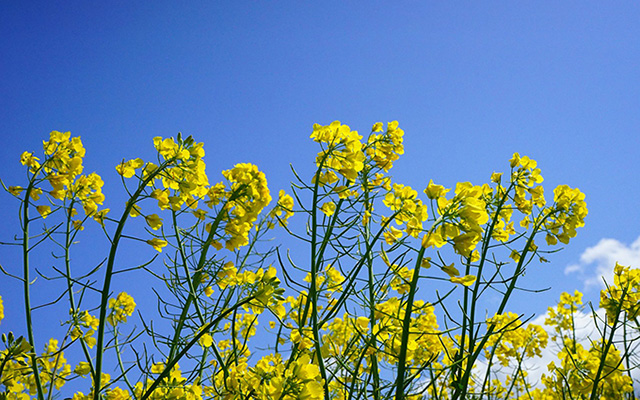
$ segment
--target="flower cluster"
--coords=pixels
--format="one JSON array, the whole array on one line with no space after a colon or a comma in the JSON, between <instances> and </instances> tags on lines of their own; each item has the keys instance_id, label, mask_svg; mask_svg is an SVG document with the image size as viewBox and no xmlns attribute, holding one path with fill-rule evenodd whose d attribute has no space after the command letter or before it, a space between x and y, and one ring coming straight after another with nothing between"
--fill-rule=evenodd
<instances>
[{"instance_id":1,"label":"flower cluster","mask_svg":"<svg viewBox=\"0 0 640 400\"><path fill-rule=\"evenodd\" d=\"M90 314L88 311L84 311L84 312L78 315L73 316L75 321L75 326L72 330L70 336L73 341L79 339L86 343L89 348L93 348L96 344L96 340L93 336L95 332L98 328L99 323L99 319ZM83 328L88 330L84 331L83 332Z\"/></svg>"},{"instance_id":2,"label":"flower cluster","mask_svg":"<svg viewBox=\"0 0 640 400\"><path fill-rule=\"evenodd\" d=\"M227 374L220 372L214 376L214 386L204 388L209 395L216 393L219 398L273 400L277 399L290 400L298 399L307 400L318 400L324 398L324 392L323 383L318 366L312 361L308 355L303 355L290 362L283 360L280 354L271 354L263 357L251 368L245 360L236 363L231 366Z\"/></svg>"},{"instance_id":3,"label":"flower cluster","mask_svg":"<svg viewBox=\"0 0 640 400\"><path fill-rule=\"evenodd\" d=\"M627 319L632 320L636 319L640 314L640 269L627 267L621 265L617 263L614 269L614 280L613 284L602 290L600 294L600 307L605 309L610 323L616 319L618 313L624 312Z\"/></svg>"},{"instance_id":4,"label":"flower cluster","mask_svg":"<svg viewBox=\"0 0 640 400\"><path fill-rule=\"evenodd\" d=\"M546 348L548 341L548 335L544 329L540 326L535 324L528 324L524 327L517 314L509 312L495 315L487 320L487 324L494 326L494 332L489 338L486 344L485 353L487 359L490 359L492 351L502 365L507 367L512 361L521 362L526 358L541 357L541 349ZM493 348L491 352L488 348Z\"/></svg>"},{"instance_id":5,"label":"flower cluster","mask_svg":"<svg viewBox=\"0 0 640 400\"><path fill-rule=\"evenodd\" d=\"M32 369L28 366L31 347L26 341L20 341L17 346L13 346L8 350L0 351L0 364L3 368L0 372L0 383L6 387L6 393L10 399L27 399L32 398L26 393L36 393L36 379ZM58 390L64 385L71 374L71 368L60 349L58 340L50 339L45 346L45 351L38 356L38 378L48 394L50 388Z\"/></svg>"},{"instance_id":6,"label":"flower cluster","mask_svg":"<svg viewBox=\"0 0 640 400\"><path fill-rule=\"evenodd\" d=\"M405 230L406 234L413 237L417 237L423 231L423 223L428 217L427 208L417 196L417 192L409 186L405 186L401 184L394 183L391 190L385 196L383 203L395 214L395 223L399 226L403 226L406 224ZM385 232L385 239L389 245L402 237L402 231L392 226L390 226L388 231Z\"/></svg>"},{"instance_id":7,"label":"flower cluster","mask_svg":"<svg viewBox=\"0 0 640 400\"><path fill-rule=\"evenodd\" d=\"M398 121L392 121L387 124L387 130L383 133L378 134L374 133L370 135L367 141L366 154L374 162L377 167L383 169L386 173L392 168L393 164L404 152L403 141L404 131L398 127ZM373 125L372 132L383 132L383 124L379 122Z\"/></svg>"},{"instance_id":8,"label":"flower cluster","mask_svg":"<svg viewBox=\"0 0 640 400\"><path fill-rule=\"evenodd\" d=\"M107 316L107 320L112 326L116 326L119 322L126 322L127 316L131 316L133 314L136 305L133 298L125 292L121 292L115 299L111 298L109 301L110 314Z\"/></svg>"},{"instance_id":9,"label":"flower cluster","mask_svg":"<svg viewBox=\"0 0 640 400\"><path fill-rule=\"evenodd\" d=\"M531 213L534 205L541 207L545 206L544 191L542 186L535 186L543 182L543 178L540 173L540 169L537 166L537 162L526 156L521 157L517 151L510 160L510 164L512 169L511 180L515 185L514 203L518 210L527 215ZM531 195L528 198L527 194Z\"/></svg>"},{"instance_id":10,"label":"flower cluster","mask_svg":"<svg viewBox=\"0 0 640 400\"><path fill-rule=\"evenodd\" d=\"M570 239L575 237L577 228L584 226L584 220L588 212L585 200L585 195L578 189L573 189L565 185L560 185L554 191L554 199L556 212L545 221L545 227L549 230L546 239L548 244L553 245L559 241L567 245Z\"/></svg>"},{"instance_id":11,"label":"flower cluster","mask_svg":"<svg viewBox=\"0 0 640 400\"><path fill-rule=\"evenodd\" d=\"M327 148L317 154L316 161L316 165L323 168L325 170L319 177L320 184L332 184L338 180L336 173L340 174L350 182L354 182L358 174L364 167L365 156L362 150L363 146L361 142L362 136L356 131L351 131L349 126L343 125L338 121L334 121L329 126L324 126L314 123L313 132L310 137L315 141L320 143Z\"/></svg>"},{"instance_id":12,"label":"flower cluster","mask_svg":"<svg viewBox=\"0 0 640 400\"><path fill-rule=\"evenodd\" d=\"M257 166L247 163L236 164L232 169L223 171L223 175L231 184L229 188L226 192L226 203L225 208L229 214L226 220L225 233L229 236L225 243L225 247L230 250L236 249L248 243L248 234L253 225L262 211L271 201L271 196L267 185L267 181L264 173L258 170Z\"/></svg>"},{"instance_id":13,"label":"flower cluster","mask_svg":"<svg viewBox=\"0 0 640 400\"><path fill-rule=\"evenodd\" d=\"M99 205L103 204L105 197L102 192L103 182L100 176L94 173L86 175L81 175L83 171L83 158L86 154L80 137L71 137L69 132L64 133L53 130L48 141L43 141L44 155L44 161L39 162L39 158L28 152L24 152L21 157L21 163L29 168L32 175L33 186L29 186L29 195L33 201L39 200L44 189L38 185L40 176L50 183L51 188L48 192L51 204L55 200L72 201L69 211L74 216L76 212L72 203L77 202L82 206L87 217L92 217L101 223L109 209L99 210ZM51 205L46 204L35 206L44 219L52 212ZM24 188L18 186L12 186L7 189L14 195L19 195ZM75 229L81 229L82 221L74 222Z\"/></svg>"},{"instance_id":14,"label":"flower cluster","mask_svg":"<svg viewBox=\"0 0 640 400\"><path fill-rule=\"evenodd\" d=\"M204 154L203 144L194 142L193 138L189 137L183 140L180 134L177 141L172 138L166 138L156 137L152 140L158 153L159 165L137 158L125 161L116 166L116 171L125 178L137 177L153 189L150 196L158 201L158 207L162 210L167 209L180 210L185 204L192 208L197 207L197 202L207 194L208 188L208 178L206 174L206 165L203 160ZM134 212L133 216L138 215L134 205ZM160 185L156 185L156 181L160 181Z\"/></svg>"},{"instance_id":15,"label":"flower cluster","mask_svg":"<svg viewBox=\"0 0 640 400\"><path fill-rule=\"evenodd\" d=\"M269 217L273 219L277 219L279 224L282 226L286 226L288 221L290 217L294 215L293 209L294 205L294 201L292 197L283 191L285 190L280 190L277 205L269 212ZM269 228L275 227L275 223L271 222L270 221Z\"/></svg>"},{"instance_id":16,"label":"flower cluster","mask_svg":"<svg viewBox=\"0 0 640 400\"><path fill-rule=\"evenodd\" d=\"M588 351L579 343L567 338L562 349L558 354L560 365L551 362L548 366L549 373L543 374L542 379L545 389L536 391L540 394L533 397L544 399L547 394L557 396L563 393L570 393L573 398L580 398L577 396L590 396L594 388L595 378L602 364L604 368L601 372L601 376L607 376L600 381L597 389L598 399L607 400L614 400L624 398L625 394L633 392L632 379L624 370L621 361L620 353L616 348L609 349L603 360L603 342L594 340Z\"/></svg>"},{"instance_id":17,"label":"flower cluster","mask_svg":"<svg viewBox=\"0 0 640 400\"><path fill-rule=\"evenodd\" d=\"M577 313L582 311L584 307L582 300L582 293L576 290L573 296L565 291L561 295L560 300L556 306L557 307L548 307L547 316L544 323L549 326L553 326L557 335L567 332L571 332L573 329L573 321Z\"/></svg>"}]
</instances>

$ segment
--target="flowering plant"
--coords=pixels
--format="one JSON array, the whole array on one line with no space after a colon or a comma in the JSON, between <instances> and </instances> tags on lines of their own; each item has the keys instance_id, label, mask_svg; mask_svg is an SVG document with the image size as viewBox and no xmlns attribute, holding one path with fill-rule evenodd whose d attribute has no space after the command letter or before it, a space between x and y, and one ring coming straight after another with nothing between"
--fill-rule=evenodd
<instances>
[{"instance_id":1,"label":"flowering plant","mask_svg":"<svg viewBox=\"0 0 640 400\"><path fill-rule=\"evenodd\" d=\"M157 160L127 159L115 167L128 197L119 216L104 206L103 182L99 174L83 174L84 147L79 137L53 131L40 156L25 151L19 159L29 173L26 186L4 186L20 203L20 233L16 240L23 253L22 272L3 271L23 284L26 336L3 335L4 349L0 353L0 397L9 399L52 398L61 392L74 400L89 399L469 399L608 399L633 398L633 335L618 335L638 328L640 271L617 265L613 284L601 292L601 305L607 315L592 314L601 335L591 338L591 348L583 348L575 334L575 313L583 310L580 293L563 295L557 307L550 309L545 329L508 310L508 305L529 266L553 253L558 243L569 244L587 215L584 193L563 184L553 190L553 200L546 201L542 173L533 159L514 153L504 173L492 173L487 183L476 185L464 181L449 189L430 180L422 192L394 181L388 173L403 152L403 131L396 122L374 124L366 138L337 121L325 126L315 124L311 137L320 147L312 177L295 176L290 195L281 190L274 203L264 174L253 164L239 164L222 172L222 180L212 184L206 171L204 146L190 137L154 138ZM51 308L64 301L69 311L61 336L47 341L41 354L32 299L32 256L41 245L57 246L52 276L63 281L65 288ZM105 260L89 271L80 269L71 256L76 241L93 222L104 232L106 247ZM126 292L113 293L120 273L156 281L157 311L136 312L136 300ZM550 364L540 383L530 381L524 364L547 347L551 328L559 362ZM272 232L284 232L306 249L305 260L265 244ZM139 265L125 267L117 251L128 244L149 258ZM501 295L493 309L485 299L490 291ZM74 354L71 364L64 354Z\"/></svg>"}]
</instances>

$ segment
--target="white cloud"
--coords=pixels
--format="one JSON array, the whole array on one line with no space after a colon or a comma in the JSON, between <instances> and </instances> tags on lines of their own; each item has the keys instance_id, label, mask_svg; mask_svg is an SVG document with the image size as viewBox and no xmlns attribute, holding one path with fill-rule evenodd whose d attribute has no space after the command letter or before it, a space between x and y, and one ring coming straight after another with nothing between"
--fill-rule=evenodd
<instances>
[{"instance_id":1,"label":"white cloud","mask_svg":"<svg viewBox=\"0 0 640 400\"><path fill-rule=\"evenodd\" d=\"M618 240L605 238L600 240L595 246L587 248L581 255L579 263L570 265L565 268L565 275L572 274L578 274L578 278L584 282L586 289L594 287L604 287L603 277L609 283L613 283L613 268L617 262L625 266L640 267L640 237L628 246Z\"/></svg>"}]
</instances>

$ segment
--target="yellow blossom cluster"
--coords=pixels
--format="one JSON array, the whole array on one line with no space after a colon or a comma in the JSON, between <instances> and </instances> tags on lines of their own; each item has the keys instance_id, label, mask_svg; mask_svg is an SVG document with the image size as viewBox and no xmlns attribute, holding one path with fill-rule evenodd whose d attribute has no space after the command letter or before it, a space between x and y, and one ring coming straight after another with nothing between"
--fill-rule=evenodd
<instances>
[{"instance_id":1,"label":"yellow blossom cluster","mask_svg":"<svg viewBox=\"0 0 640 400\"><path fill-rule=\"evenodd\" d=\"M636 319L640 314L640 269L627 267L616 263L613 276L614 280L613 285L609 285L606 289L601 290L600 295L600 307L606 310L609 323L615 320L618 313L624 312L627 319L632 320Z\"/></svg>"},{"instance_id":2,"label":"yellow blossom cluster","mask_svg":"<svg viewBox=\"0 0 640 400\"><path fill-rule=\"evenodd\" d=\"M553 326L557 335L564 333L573 331L573 321L576 314L584 308L582 300L582 293L576 290L573 296L564 291L561 295L560 300L556 306L557 307L548 307L547 316L544 323L549 326Z\"/></svg>"},{"instance_id":3,"label":"yellow blossom cluster","mask_svg":"<svg viewBox=\"0 0 640 400\"><path fill-rule=\"evenodd\" d=\"M633 392L632 379L624 370L621 360L620 352L615 348L610 348L602 360L603 346L603 341L593 341L588 351L581 344L570 339L566 339L563 347L558 354L560 362L559 367L552 361L547 367L549 373L543 374L542 379L545 389L539 391L539 398L544 399L544 395L567 396L574 398L584 398L580 396L590 396L594 388L595 378L602 365L602 370L596 391L598 399L607 400L615 400L625 398L625 394Z\"/></svg>"},{"instance_id":4,"label":"yellow blossom cluster","mask_svg":"<svg viewBox=\"0 0 640 400\"><path fill-rule=\"evenodd\" d=\"M392 168L393 164L404 152L403 141L404 131L398 127L398 121L392 121L387 124L387 130L383 133L378 134L374 133L370 135L367 142L366 153L369 158L372 159L376 166L387 172ZM372 132L383 132L383 124L379 122L373 125Z\"/></svg>"},{"instance_id":5,"label":"yellow blossom cluster","mask_svg":"<svg viewBox=\"0 0 640 400\"><path fill-rule=\"evenodd\" d=\"M565 185L561 185L554 189L554 199L556 212L549 217L545 223L545 227L549 230L546 239L548 244L553 245L559 241L567 245L570 239L576 236L576 229L584 226L584 220L588 212L585 200L585 195L578 189L573 189Z\"/></svg>"},{"instance_id":6,"label":"yellow blossom cluster","mask_svg":"<svg viewBox=\"0 0 640 400\"><path fill-rule=\"evenodd\" d=\"M70 336L73 341L79 339L85 342L89 348L93 348L96 344L96 340L93 336L98 327L99 323L99 319L90 314L88 311L85 311L79 315L74 316L76 321L75 327L72 330ZM83 328L88 329L83 332Z\"/></svg>"},{"instance_id":7,"label":"yellow blossom cluster","mask_svg":"<svg viewBox=\"0 0 640 400\"><path fill-rule=\"evenodd\" d=\"M332 293L337 292L342 292L345 279L341 272L330 264L327 264L325 268L317 273L315 277L316 291L324 293L327 298L331 296ZM312 281L310 272L308 273L304 279L305 282L310 282Z\"/></svg>"},{"instance_id":8,"label":"yellow blossom cluster","mask_svg":"<svg viewBox=\"0 0 640 400\"><path fill-rule=\"evenodd\" d=\"M310 137L316 141L326 146L326 149L317 154L316 161L316 165L324 169L319 178L319 183L323 185L328 184L332 184L338 180L336 173L340 174L350 182L354 182L358 174L364 167L365 156L362 150L363 146L361 142L362 136L356 131L351 131L349 125L343 125L338 121L334 121L329 126L324 126L314 123L313 132Z\"/></svg>"},{"instance_id":9,"label":"yellow blossom cluster","mask_svg":"<svg viewBox=\"0 0 640 400\"><path fill-rule=\"evenodd\" d=\"M437 228L433 229L423 237L422 245L426 248L433 247L442 247L448 240L452 240L454 250L462 256L477 260L479 254L475 250L482 237L484 230L483 226L489 221L488 205L487 200L491 198L493 191L489 185L485 184L481 186L473 185L468 182L459 182L456 186L453 198L449 199L445 196L450 190L430 182L424 192L432 200L436 201L438 213L442 222Z\"/></svg>"},{"instance_id":10,"label":"yellow blossom cluster","mask_svg":"<svg viewBox=\"0 0 640 400\"><path fill-rule=\"evenodd\" d=\"M487 320L487 324L494 327L494 334L490 336L486 344L485 350L485 354L488 360L492 352L502 365L507 366L514 361L521 362L525 359L537 356L541 357L541 349L546 348L548 341L548 335L544 329L540 326L535 324L527 324L525 327L517 314L510 312L501 314L497 314Z\"/></svg>"},{"instance_id":11,"label":"yellow blossom cluster","mask_svg":"<svg viewBox=\"0 0 640 400\"><path fill-rule=\"evenodd\" d=\"M102 192L103 182L100 176L94 173L86 175L81 175L83 171L83 158L85 154L85 150L79 136L71 138L70 132L51 131L49 141L43 141L44 159L41 164L39 158L28 152L23 153L20 160L23 165L27 166L33 175L32 182L41 174L49 183L52 189L48 191L51 203L55 199L59 200L77 202L83 207L86 216L102 222L109 209L99 211L98 206L103 204L105 197ZM35 201L39 200L44 188L35 185L28 188L31 199ZM51 205L45 204L36 206L37 210L44 219L52 212ZM17 196L25 189L16 185L8 188L9 192ZM82 221L74 221L74 227L82 230ZM73 208L69 208L70 215L75 215L77 211Z\"/></svg>"},{"instance_id":12,"label":"yellow blossom cluster","mask_svg":"<svg viewBox=\"0 0 640 400\"><path fill-rule=\"evenodd\" d=\"M513 197L514 203L518 210L527 215L531 213L534 205L541 207L545 205L544 191L542 186L536 186L543 182L543 178L540 173L542 171L537 166L537 162L527 156L521 156L516 152L510 160L510 165L512 169L511 180L515 185L515 193ZM526 194L530 195L529 199Z\"/></svg>"},{"instance_id":13,"label":"yellow blossom cluster","mask_svg":"<svg viewBox=\"0 0 640 400\"><path fill-rule=\"evenodd\" d=\"M162 210L167 209L180 210L185 203L188 207L196 208L199 200L207 194L208 188L208 178L206 174L206 165L203 160L204 154L203 143L195 143L191 137L184 139L179 135L177 141L171 138L154 137L153 142L158 154L160 165L137 158L125 161L116 166L116 171L125 178L137 177L153 189L150 196L158 201L158 207ZM133 205L132 216L138 215L140 210ZM161 185L157 185L155 181L160 181Z\"/></svg>"},{"instance_id":14,"label":"yellow blossom cluster","mask_svg":"<svg viewBox=\"0 0 640 400\"><path fill-rule=\"evenodd\" d=\"M289 362L284 361L280 354L271 354L263 357L251 368L246 361L241 361L232 365L227 374L220 372L214 378L215 388L218 398L268 400L318 400L324 398L324 390L323 383L318 366L313 362L308 355L304 354ZM205 388L205 392L210 391L214 393L212 388Z\"/></svg>"},{"instance_id":15,"label":"yellow blossom cluster","mask_svg":"<svg viewBox=\"0 0 640 400\"><path fill-rule=\"evenodd\" d=\"M417 191L408 186L400 184L394 183L391 190L385 196L383 203L395 214L395 223L399 226L403 226L406 224L405 230L406 234L413 237L417 237L422 231L423 227L423 223L428 217L427 208L417 196ZM389 230L385 232L384 236L387 244L392 244L402 237L402 231L390 225Z\"/></svg>"},{"instance_id":16,"label":"yellow blossom cluster","mask_svg":"<svg viewBox=\"0 0 640 400\"><path fill-rule=\"evenodd\" d=\"M31 347L26 341L21 341L17 346L0 352L0 383L5 386L6 392L10 399L26 400L31 398L30 394L37 393L36 379L30 365L29 354ZM38 358L38 379L48 394L50 388L58 390L64 385L71 374L71 365L68 364L63 352L59 348L59 341L51 338L45 346L45 350Z\"/></svg>"},{"instance_id":17,"label":"yellow blossom cluster","mask_svg":"<svg viewBox=\"0 0 640 400\"><path fill-rule=\"evenodd\" d=\"M232 169L223 171L223 176L232 184L227 192L226 204L225 208L229 215L226 220L225 233L229 236L225 243L225 247L230 250L236 249L248 243L248 233L257 219L263 208L267 206L271 200L271 196L267 185L267 181L264 173L258 170L257 166L247 163L236 164Z\"/></svg>"},{"instance_id":18,"label":"yellow blossom cluster","mask_svg":"<svg viewBox=\"0 0 640 400\"><path fill-rule=\"evenodd\" d=\"M112 326L116 326L119 322L126 322L127 316L131 316L133 314L136 305L133 298L125 292L121 292L115 299L111 298L109 301L110 314L107 316L107 320Z\"/></svg>"},{"instance_id":19,"label":"yellow blossom cluster","mask_svg":"<svg viewBox=\"0 0 640 400\"><path fill-rule=\"evenodd\" d=\"M294 205L294 201L292 197L285 192L284 190L280 190L278 200L276 206L269 212L269 217L273 219L277 219L279 224L282 226L286 226L288 221L290 217L294 215L293 209ZM276 225L272 222L269 223L269 229Z\"/></svg>"}]
</instances>

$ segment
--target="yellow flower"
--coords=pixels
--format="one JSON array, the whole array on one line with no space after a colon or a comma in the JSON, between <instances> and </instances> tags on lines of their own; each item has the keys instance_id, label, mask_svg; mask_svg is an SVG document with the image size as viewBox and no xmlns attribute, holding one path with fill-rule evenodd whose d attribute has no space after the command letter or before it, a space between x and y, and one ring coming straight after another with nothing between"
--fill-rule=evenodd
<instances>
[{"instance_id":1,"label":"yellow flower","mask_svg":"<svg viewBox=\"0 0 640 400\"><path fill-rule=\"evenodd\" d=\"M304 386L302 391L299 396L299 399L307 400L321 400L324 396L324 389L322 384L314 380L312 380L307 382Z\"/></svg>"},{"instance_id":2,"label":"yellow flower","mask_svg":"<svg viewBox=\"0 0 640 400\"><path fill-rule=\"evenodd\" d=\"M41 206L36 206L36 208L40 215L44 218L46 218L51 212L51 207L46 205L39 205Z\"/></svg>"},{"instance_id":3,"label":"yellow flower","mask_svg":"<svg viewBox=\"0 0 640 400\"><path fill-rule=\"evenodd\" d=\"M152 368L151 369L151 373L158 374L163 372L165 368L165 367L164 363L160 362L153 364Z\"/></svg>"},{"instance_id":4,"label":"yellow flower","mask_svg":"<svg viewBox=\"0 0 640 400\"><path fill-rule=\"evenodd\" d=\"M12 194L12 195L17 196L25 189L19 186L9 186L7 190Z\"/></svg>"},{"instance_id":5,"label":"yellow flower","mask_svg":"<svg viewBox=\"0 0 640 400\"><path fill-rule=\"evenodd\" d=\"M34 200L39 200L42 193L43 192L42 189L38 188L33 188L30 193L30 197Z\"/></svg>"},{"instance_id":6,"label":"yellow flower","mask_svg":"<svg viewBox=\"0 0 640 400\"><path fill-rule=\"evenodd\" d=\"M509 159L511 168L515 168L520 162L520 156L518 152L514 152L513 156L510 160Z\"/></svg>"},{"instance_id":7,"label":"yellow flower","mask_svg":"<svg viewBox=\"0 0 640 400\"><path fill-rule=\"evenodd\" d=\"M129 392L118 387L115 387L115 388L108 390L106 394L106 399L109 400L127 400L131 399Z\"/></svg>"},{"instance_id":8,"label":"yellow flower","mask_svg":"<svg viewBox=\"0 0 640 400\"><path fill-rule=\"evenodd\" d=\"M93 218L94 220L102 225L104 225L104 220L110 209L107 208L96 212L93 216Z\"/></svg>"},{"instance_id":9,"label":"yellow flower","mask_svg":"<svg viewBox=\"0 0 640 400\"><path fill-rule=\"evenodd\" d=\"M372 132L382 132L383 130L383 124L382 122L378 122L374 124L372 128Z\"/></svg>"},{"instance_id":10,"label":"yellow flower","mask_svg":"<svg viewBox=\"0 0 640 400\"><path fill-rule=\"evenodd\" d=\"M33 153L30 153L25 151L21 156L20 160L22 164L32 168L33 169L37 169L40 165L38 162L39 158L33 156Z\"/></svg>"},{"instance_id":11,"label":"yellow flower","mask_svg":"<svg viewBox=\"0 0 640 400\"><path fill-rule=\"evenodd\" d=\"M383 236L385 240L388 245L393 245L397 240L401 239L403 235L403 231L400 230L392 226L389 226L389 230L384 232Z\"/></svg>"},{"instance_id":12,"label":"yellow flower","mask_svg":"<svg viewBox=\"0 0 640 400\"><path fill-rule=\"evenodd\" d=\"M211 286L207 286L204 290L205 295L208 297L210 297L214 292L213 288Z\"/></svg>"},{"instance_id":13,"label":"yellow flower","mask_svg":"<svg viewBox=\"0 0 640 400\"><path fill-rule=\"evenodd\" d=\"M87 362L80 362L76 367L74 371L77 374L81 376L85 376L86 375L91 371L91 367L89 363Z\"/></svg>"},{"instance_id":14,"label":"yellow flower","mask_svg":"<svg viewBox=\"0 0 640 400\"><path fill-rule=\"evenodd\" d=\"M145 217L145 219L148 225L154 230L158 230L162 225L162 219L156 214L152 214L150 215Z\"/></svg>"},{"instance_id":15,"label":"yellow flower","mask_svg":"<svg viewBox=\"0 0 640 400\"><path fill-rule=\"evenodd\" d=\"M143 166L144 163L142 159L136 158L137 159L130 160L122 163L116 166L116 171L121 175L126 178L132 178L135 174L135 170Z\"/></svg>"},{"instance_id":16,"label":"yellow flower","mask_svg":"<svg viewBox=\"0 0 640 400\"><path fill-rule=\"evenodd\" d=\"M445 195L449 190L444 188L444 186L440 185L435 185L431 179L427 187L424 191L424 192L428 197L430 199L436 199L440 197Z\"/></svg>"},{"instance_id":17,"label":"yellow flower","mask_svg":"<svg viewBox=\"0 0 640 400\"><path fill-rule=\"evenodd\" d=\"M446 244L446 240L445 240L440 232L432 232L424 235L422 241L422 247L427 248L434 246L439 248Z\"/></svg>"},{"instance_id":18,"label":"yellow flower","mask_svg":"<svg viewBox=\"0 0 640 400\"><path fill-rule=\"evenodd\" d=\"M162 252L162 248L168 245L167 241L161 239L155 238L152 239L146 241L146 242L159 252Z\"/></svg>"},{"instance_id":19,"label":"yellow flower","mask_svg":"<svg viewBox=\"0 0 640 400\"><path fill-rule=\"evenodd\" d=\"M467 275L463 277L455 277L455 276L450 278L450 281L454 283L461 284L468 287L469 286L473 284L476 280L476 276L471 275Z\"/></svg>"},{"instance_id":20,"label":"yellow flower","mask_svg":"<svg viewBox=\"0 0 640 400\"><path fill-rule=\"evenodd\" d=\"M95 332L94 330L90 330L83 336L82 340L86 343L89 348L93 348L97 342L97 339L93 337L93 335Z\"/></svg>"},{"instance_id":21,"label":"yellow flower","mask_svg":"<svg viewBox=\"0 0 640 400\"><path fill-rule=\"evenodd\" d=\"M357 318L356 323L359 328L364 331L368 330L369 324L369 319L365 317L361 316Z\"/></svg>"},{"instance_id":22,"label":"yellow flower","mask_svg":"<svg viewBox=\"0 0 640 400\"><path fill-rule=\"evenodd\" d=\"M321 210L326 216L330 216L334 214L336 207L336 205L332 202L330 201L325 203L321 206Z\"/></svg>"},{"instance_id":23,"label":"yellow flower","mask_svg":"<svg viewBox=\"0 0 640 400\"><path fill-rule=\"evenodd\" d=\"M134 217L136 217L140 215L140 207L136 205L133 205L129 213L129 216Z\"/></svg>"},{"instance_id":24,"label":"yellow flower","mask_svg":"<svg viewBox=\"0 0 640 400\"><path fill-rule=\"evenodd\" d=\"M460 272L454 267L454 263L449 264L451 265L443 265L445 266L441 267L442 271L446 273L452 278L460 275Z\"/></svg>"},{"instance_id":25,"label":"yellow flower","mask_svg":"<svg viewBox=\"0 0 640 400\"><path fill-rule=\"evenodd\" d=\"M109 308L111 308L111 312L107 319L110 324L114 326L119 322L126 322L127 316L131 316L135 308L136 304L133 298L125 292L118 293L117 299L109 299Z\"/></svg>"},{"instance_id":26,"label":"yellow flower","mask_svg":"<svg viewBox=\"0 0 640 400\"><path fill-rule=\"evenodd\" d=\"M212 336L208 333L203 334L198 341L200 345L204 348L207 348L212 346L213 342Z\"/></svg>"}]
</instances>

